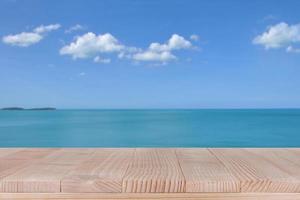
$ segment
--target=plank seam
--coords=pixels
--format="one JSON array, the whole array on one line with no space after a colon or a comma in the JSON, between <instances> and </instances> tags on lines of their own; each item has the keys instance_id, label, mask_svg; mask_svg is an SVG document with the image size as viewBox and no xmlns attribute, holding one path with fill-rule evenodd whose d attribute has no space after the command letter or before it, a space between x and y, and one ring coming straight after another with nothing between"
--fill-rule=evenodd
<instances>
[{"instance_id":1,"label":"plank seam","mask_svg":"<svg viewBox=\"0 0 300 200\"><path fill-rule=\"evenodd\" d=\"M62 179L60 179L60 193L62 193Z\"/></svg>"},{"instance_id":2,"label":"plank seam","mask_svg":"<svg viewBox=\"0 0 300 200\"><path fill-rule=\"evenodd\" d=\"M241 193L242 191L242 181L234 174L230 171L222 161L223 160L219 159L217 155L209 148L206 149L219 161L230 174L234 177L236 177L234 178L238 181L239 187L239 191L236 193Z\"/></svg>"},{"instance_id":3,"label":"plank seam","mask_svg":"<svg viewBox=\"0 0 300 200\"><path fill-rule=\"evenodd\" d=\"M60 185L59 189L59 193L62 193L62 183L64 179L65 178L69 175L67 174L70 174L71 171L77 168L77 166L78 166L88 160L94 155L96 151L93 150L91 153L90 152L86 158L85 158L80 162L76 164L71 164L72 166L72 170L71 170L63 176L61 178L60 176L59 183L59 187Z\"/></svg>"},{"instance_id":4,"label":"plank seam","mask_svg":"<svg viewBox=\"0 0 300 200\"><path fill-rule=\"evenodd\" d=\"M121 192L119 193L124 193L123 188L124 183L124 179L127 173L132 162L134 162L134 160L136 156L136 148L134 148L132 160L131 158L131 162L129 162L125 171L122 178L121 185Z\"/></svg>"},{"instance_id":5,"label":"plank seam","mask_svg":"<svg viewBox=\"0 0 300 200\"><path fill-rule=\"evenodd\" d=\"M184 179L183 181L184 187L183 189L185 193L186 191L186 178L183 171L182 167L180 163L177 151L178 150L176 147L175 152L176 159L178 164L182 175Z\"/></svg>"}]
</instances>

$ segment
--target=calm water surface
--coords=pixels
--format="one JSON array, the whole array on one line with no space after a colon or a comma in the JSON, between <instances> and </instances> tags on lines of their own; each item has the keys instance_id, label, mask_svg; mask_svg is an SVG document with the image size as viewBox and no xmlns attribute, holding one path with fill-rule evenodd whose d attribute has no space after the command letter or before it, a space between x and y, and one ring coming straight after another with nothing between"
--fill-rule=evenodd
<instances>
[{"instance_id":1,"label":"calm water surface","mask_svg":"<svg viewBox=\"0 0 300 200\"><path fill-rule=\"evenodd\" d=\"M0 147L96 147L300 147L300 109L279 109L241 110L237 109L229 110L211 110L206 110L68 110L46 111L0 111Z\"/></svg>"}]
</instances>

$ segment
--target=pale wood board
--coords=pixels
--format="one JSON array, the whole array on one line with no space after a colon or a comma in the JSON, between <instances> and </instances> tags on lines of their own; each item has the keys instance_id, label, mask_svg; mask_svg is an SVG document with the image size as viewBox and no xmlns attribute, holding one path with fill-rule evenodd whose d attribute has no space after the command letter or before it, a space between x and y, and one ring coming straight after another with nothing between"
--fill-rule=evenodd
<instances>
[{"instance_id":1,"label":"pale wood board","mask_svg":"<svg viewBox=\"0 0 300 200\"><path fill-rule=\"evenodd\" d=\"M72 193L81 192L122 192L122 181L127 169L130 162L132 162L134 154L134 149L104 149L97 152L88 160L81 164L70 172L67 176L63 178L61 182L62 192L74 192Z\"/></svg>"},{"instance_id":2,"label":"pale wood board","mask_svg":"<svg viewBox=\"0 0 300 200\"><path fill-rule=\"evenodd\" d=\"M202 149L194 148L192 149L177 149L176 153L186 181L186 192L240 192L240 181L228 170L226 168L208 149Z\"/></svg>"},{"instance_id":3,"label":"pale wood board","mask_svg":"<svg viewBox=\"0 0 300 200\"><path fill-rule=\"evenodd\" d=\"M56 150L57 149L28 149L22 150L24 149L19 149L16 151L17 150L13 148L8 150L8 149L5 150L7 154L4 156L0 158L0 184L3 178L8 176L27 166L36 162L40 159L48 155ZM0 193L2 190L0 186L0 188Z\"/></svg>"},{"instance_id":4,"label":"pale wood board","mask_svg":"<svg viewBox=\"0 0 300 200\"><path fill-rule=\"evenodd\" d=\"M263 157L256 154L245 149L231 149L210 149L210 151L214 153L221 162L223 162L227 169L231 171L241 182L241 192L299 192L299 181L294 177L289 174L285 171L279 168L271 162Z\"/></svg>"},{"instance_id":5,"label":"pale wood board","mask_svg":"<svg viewBox=\"0 0 300 200\"><path fill-rule=\"evenodd\" d=\"M60 149L47 156L40 160L40 163L43 164L47 164L52 163L50 164L65 165L75 165L75 166L85 161L91 157L96 151L96 149L90 148L63 148L65 149Z\"/></svg>"},{"instance_id":6,"label":"pale wood board","mask_svg":"<svg viewBox=\"0 0 300 200\"><path fill-rule=\"evenodd\" d=\"M4 157L13 153L23 150L23 148L0 148L0 158L3 157Z\"/></svg>"},{"instance_id":7,"label":"pale wood board","mask_svg":"<svg viewBox=\"0 0 300 200\"><path fill-rule=\"evenodd\" d=\"M11 160L16 160L33 161L38 160L44 158L44 157L49 155L49 154L58 150L57 148L24 148L18 151L14 151L14 149L11 149L13 153L7 155L1 158L0 159Z\"/></svg>"},{"instance_id":8,"label":"pale wood board","mask_svg":"<svg viewBox=\"0 0 300 200\"><path fill-rule=\"evenodd\" d=\"M263 148L261 149L247 149L247 151L254 153L264 158L270 162L275 166L283 171L287 173L297 180L294 181L299 184L299 190L295 192L300 192L300 169L299 171L300 163L300 154L298 155L294 155L287 149L264 148Z\"/></svg>"},{"instance_id":9,"label":"pale wood board","mask_svg":"<svg viewBox=\"0 0 300 200\"><path fill-rule=\"evenodd\" d=\"M84 157L86 160L92 152L89 151L76 150L78 151L71 150L71 155L70 150L66 149L54 149L52 150L48 150L43 152L48 152L48 156L45 156L39 159L38 161L32 162L12 174L7 176L0 181L0 187L2 192L61 192L61 180L69 171L75 167L80 163L84 161ZM29 155L34 155L33 158L39 155L40 150L36 150L36 153L32 153Z\"/></svg>"},{"instance_id":10,"label":"pale wood board","mask_svg":"<svg viewBox=\"0 0 300 200\"><path fill-rule=\"evenodd\" d=\"M285 156L285 159L287 159L291 162L295 163L296 165L300 166L300 148L295 148L291 149L287 149L289 152L289 154Z\"/></svg>"},{"instance_id":11,"label":"pale wood board","mask_svg":"<svg viewBox=\"0 0 300 200\"><path fill-rule=\"evenodd\" d=\"M13 199L27 199L40 197L47 199L128 199L221 199L259 199L299 199L300 185L300 149L296 148L292 149L226 149L176 148L134 148L130 149L118 148L113 149L109 148L24 148L0 149L0 199L6 197L12 193ZM48 194L40 194L44 191ZM285 196L279 193L287 193ZM32 194L24 194L29 192Z\"/></svg>"},{"instance_id":12,"label":"pale wood board","mask_svg":"<svg viewBox=\"0 0 300 200\"><path fill-rule=\"evenodd\" d=\"M131 162L123 180L123 187L122 192L131 192L150 193L157 192L161 193L168 192L185 192L185 180L183 175L177 158L175 153L175 149L142 149L140 148L135 150L135 156L132 162Z\"/></svg>"},{"instance_id":13,"label":"pale wood board","mask_svg":"<svg viewBox=\"0 0 300 200\"><path fill-rule=\"evenodd\" d=\"M125 200L129 199L132 200L167 200L171 199L178 200L300 200L300 193L138 193L78 193L74 194L74 193L19 193L0 193L0 199L13 200L28 200L35 199L42 200L46 199L61 200L71 200L75 199L88 200Z\"/></svg>"}]
</instances>

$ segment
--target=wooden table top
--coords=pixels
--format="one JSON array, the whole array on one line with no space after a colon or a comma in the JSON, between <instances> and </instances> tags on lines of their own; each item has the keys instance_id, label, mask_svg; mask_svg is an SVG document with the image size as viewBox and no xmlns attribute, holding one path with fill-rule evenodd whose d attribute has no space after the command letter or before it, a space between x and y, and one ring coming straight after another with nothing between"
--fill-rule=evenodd
<instances>
[{"instance_id":1,"label":"wooden table top","mask_svg":"<svg viewBox=\"0 0 300 200\"><path fill-rule=\"evenodd\" d=\"M0 148L0 193L130 193L300 193L300 149L274 149L208 148Z\"/></svg>"}]
</instances>

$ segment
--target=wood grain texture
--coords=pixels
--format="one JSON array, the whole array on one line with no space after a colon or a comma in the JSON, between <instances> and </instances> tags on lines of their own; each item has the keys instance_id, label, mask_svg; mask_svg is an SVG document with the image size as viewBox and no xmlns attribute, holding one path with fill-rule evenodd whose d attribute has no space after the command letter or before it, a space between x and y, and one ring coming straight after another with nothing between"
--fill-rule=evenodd
<instances>
[{"instance_id":1,"label":"wood grain texture","mask_svg":"<svg viewBox=\"0 0 300 200\"><path fill-rule=\"evenodd\" d=\"M240 192L240 183L238 179L228 170L226 168L211 152L206 149L200 149L194 148L192 149L177 149L176 153L186 181L186 192Z\"/></svg>"},{"instance_id":2,"label":"wood grain texture","mask_svg":"<svg viewBox=\"0 0 300 200\"><path fill-rule=\"evenodd\" d=\"M3 178L13 174L29 165L39 161L39 159L40 159L48 155L54 151L56 150L54 149L27 149L23 150L18 149L17 151L14 151L14 149L10 149L11 152L0 158L0 186L3 179ZM3 188L1 186L0 188L0 192L1 192Z\"/></svg>"},{"instance_id":3,"label":"wood grain texture","mask_svg":"<svg viewBox=\"0 0 300 200\"><path fill-rule=\"evenodd\" d=\"M123 180L123 192L142 193L150 193L157 192L161 193L170 192L185 192L185 180L180 167L175 153L175 149L148 149L136 149L134 158L127 171Z\"/></svg>"},{"instance_id":4,"label":"wood grain texture","mask_svg":"<svg viewBox=\"0 0 300 200\"><path fill-rule=\"evenodd\" d=\"M95 152L97 150L90 148L66 148L64 149L60 149L47 156L42 159L40 159L40 163L43 164L48 164L67 165L77 165L85 161L91 157Z\"/></svg>"},{"instance_id":5,"label":"wood grain texture","mask_svg":"<svg viewBox=\"0 0 300 200\"><path fill-rule=\"evenodd\" d=\"M220 199L224 198L231 199L256 199L284 199L288 197L299 198L300 190L300 149L207 149L195 148L191 149L145 148L130 149L118 148L114 149L104 148L64 148L60 149L46 148L0 149L0 192L6 192L1 194L0 198L12 192L14 197L19 193L29 192L41 197L42 193L54 193L42 197L44 198L68 199L81 198L92 199L98 197L102 199L132 199L168 199L172 198L183 199ZM286 193L287 197L284 197L278 193ZM241 195L236 197L233 192ZM66 195L59 197L58 193ZM25 199L31 195L24 196Z\"/></svg>"},{"instance_id":6,"label":"wood grain texture","mask_svg":"<svg viewBox=\"0 0 300 200\"><path fill-rule=\"evenodd\" d=\"M288 174L292 177L296 179L293 183L295 186L295 192L300 192L300 169L299 171L300 163L300 155L298 156L294 156L291 152L286 149L268 149L265 148L261 149L247 149L247 151L254 153L265 159L270 162L274 166L275 166Z\"/></svg>"},{"instance_id":7,"label":"wood grain texture","mask_svg":"<svg viewBox=\"0 0 300 200\"><path fill-rule=\"evenodd\" d=\"M77 167L68 174L68 176L64 177L61 182L62 186L62 192L73 192L71 193L80 192L122 192L122 181L126 171L130 163L133 159L134 149L104 149L97 152L88 160Z\"/></svg>"},{"instance_id":8,"label":"wood grain texture","mask_svg":"<svg viewBox=\"0 0 300 200\"><path fill-rule=\"evenodd\" d=\"M285 171L279 168L271 162L263 157L251 152L244 149L210 149L226 167L229 170L241 181L241 192L295 192L299 191L299 184L297 179L289 174Z\"/></svg>"},{"instance_id":9,"label":"wood grain texture","mask_svg":"<svg viewBox=\"0 0 300 200\"><path fill-rule=\"evenodd\" d=\"M5 177L0 181L1 191L4 192L61 192L61 180L69 171L75 167L80 163L84 161L84 157L87 159L90 154L88 151L86 152L80 150L76 152L71 152L76 154L70 154L69 150L63 150L53 149L43 151L39 150L35 150L28 155L32 155L30 160L37 157L39 158L34 162L30 162L30 164L25 166L14 173L10 175ZM41 157L41 152L44 152L44 157Z\"/></svg>"},{"instance_id":10,"label":"wood grain texture","mask_svg":"<svg viewBox=\"0 0 300 200\"><path fill-rule=\"evenodd\" d=\"M3 192L60 192L60 178L66 174L69 170L69 166L58 165L44 164L34 164L36 165L31 165L20 170L12 175L6 177L2 180L0 184Z\"/></svg>"},{"instance_id":11,"label":"wood grain texture","mask_svg":"<svg viewBox=\"0 0 300 200\"><path fill-rule=\"evenodd\" d=\"M80 199L85 200L128 200L126 199L135 200L168 200L172 199L181 200L300 200L300 193L157 193L95 193L39 193L0 193L0 199L11 200L30 200L34 199L43 200L43 199L68 200Z\"/></svg>"},{"instance_id":12,"label":"wood grain texture","mask_svg":"<svg viewBox=\"0 0 300 200\"><path fill-rule=\"evenodd\" d=\"M22 148L0 148L0 158L3 157L5 157L6 156L22 150L24 149Z\"/></svg>"},{"instance_id":13,"label":"wood grain texture","mask_svg":"<svg viewBox=\"0 0 300 200\"><path fill-rule=\"evenodd\" d=\"M23 149L22 149L6 156L1 158L8 160L18 160L31 161L35 161L43 158L58 150L57 148L25 148Z\"/></svg>"},{"instance_id":14,"label":"wood grain texture","mask_svg":"<svg viewBox=\"0 0 300 200\"><path fill-rule=\"evenodd\" d=\"M295 148L291 149L285 149L290 153L284 157L286 158L284 159L290 160L288 161L292 162L297 165L300 166L300 148ZM280 152L280 149L279 150Z\"/></svg>"}]
</instances>

